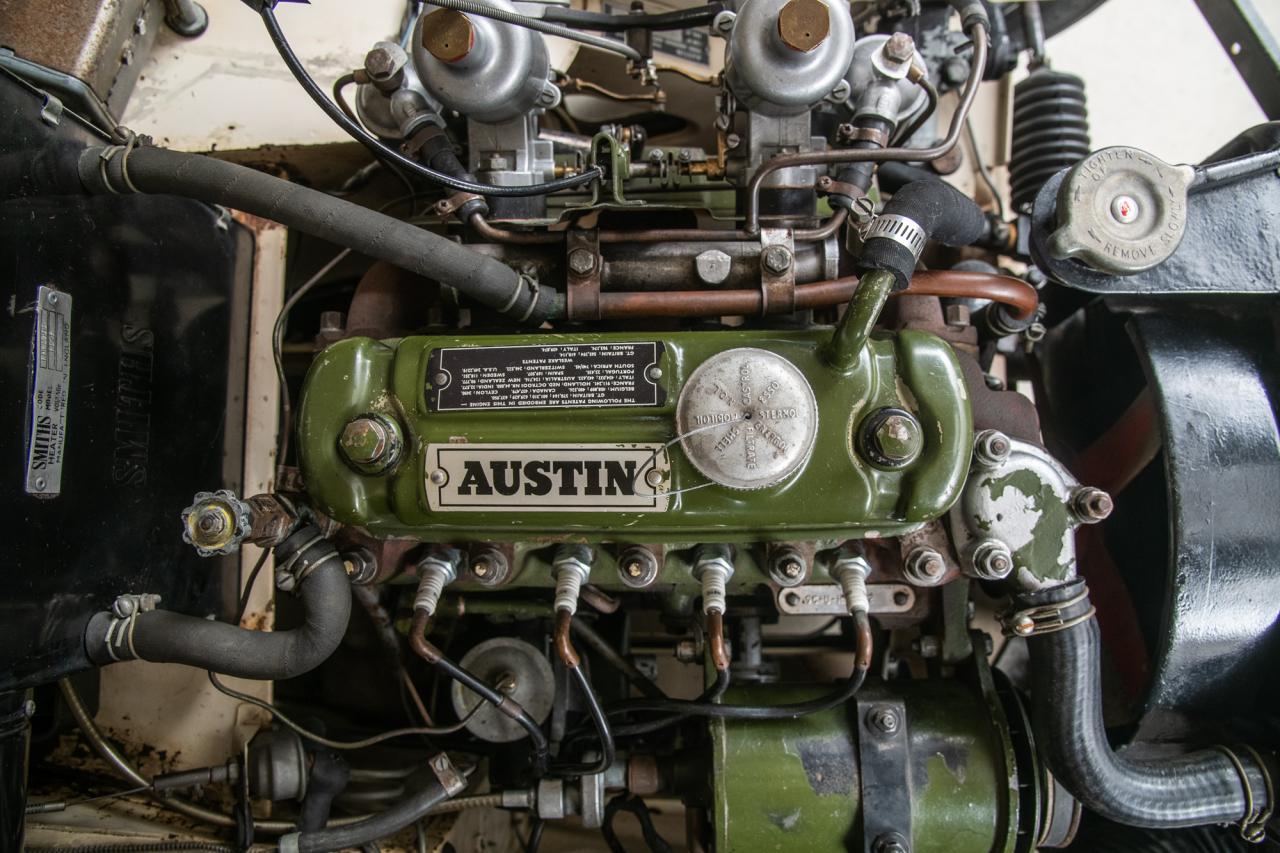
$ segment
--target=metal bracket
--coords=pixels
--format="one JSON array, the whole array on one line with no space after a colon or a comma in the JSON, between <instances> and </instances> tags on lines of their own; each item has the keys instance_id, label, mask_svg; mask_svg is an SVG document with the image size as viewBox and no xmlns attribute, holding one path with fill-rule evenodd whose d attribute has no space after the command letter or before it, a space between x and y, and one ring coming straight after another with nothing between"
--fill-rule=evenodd
<instances>
[{"instance_id":1,"label":"metal bracket","mask_svg":"<svg viewBox=\"0 0 1280 853\"><path fill-rule=\"evenodd\" d=\"M793 232L789 229L762 228L760 236L761 251L760 256L760 266L762 301L761 314L792 314L795 310L795 268Z\"/></svg>"},{"instance_id":2,"label":"metal bracket","mask_svg":"<svg viewBox=\"0 0 1280 853\"><path fill-rule=\"evenodd\" d=\"M905 841L908 851L911 835L913 794L911 789L909 735L905 706L901 699L877 697L871 690L859 693L856 701L863 833L862 853L878 853L885 848L885 840L895 836Z\"/></svg>"},{"instance_id":3,"label":"metal bracket","mask_svg":"<svg viewBox=\"0 0 1280 853\"><path fill-rule=\"evenodd\" d=\"M566 255L567 279L566 308L567 318L571 320L600 320L600 281L602 264L597 230L573 228L566 233ZM584 259L590 258L589 268Z\"/></svg>"}]
</instances>

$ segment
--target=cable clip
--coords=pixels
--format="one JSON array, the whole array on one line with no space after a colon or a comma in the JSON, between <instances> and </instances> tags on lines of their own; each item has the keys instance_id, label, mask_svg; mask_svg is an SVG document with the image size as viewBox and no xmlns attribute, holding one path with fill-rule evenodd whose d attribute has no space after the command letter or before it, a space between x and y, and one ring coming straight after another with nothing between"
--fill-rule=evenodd
<instances>
[{"instance_id":1,"label":"cable clip","mask_svg":"<svg viewBox=\"0 0 1280 853\"><path fill-rule=\"evenodd\" d=\"M1086 587L1081 593L1063 602L1004 613L1000 620L1006 636L1028 637L1062 631L1086 622L1095 615L1095 608L1091 605L1084 611L1073 616L1063 615L1072 608L1088 599L1088 591Z\"/></svg>"},{"instance_id":2,"label":"cable clip","mask_svg":"<svg viewBox=\"0 0 1280 853\"><path fill-rule=\"evenodd\" d=\"M1237 825L1241 838L1250 844L1259 844L1266 840L1267 825L1271 819L1274 807L1274 786L1267 766L1257 751L1245 743L1242 748L1247 751L1254 761L1263 780L1265 795L1265 803L1259 808L1256 802L1252 781L1244 764L1236 753L1224 744L1214 747L1219 751L1231 762L1241 781L1245 798L1245 811Z\"/></svg>"}]
</instances>

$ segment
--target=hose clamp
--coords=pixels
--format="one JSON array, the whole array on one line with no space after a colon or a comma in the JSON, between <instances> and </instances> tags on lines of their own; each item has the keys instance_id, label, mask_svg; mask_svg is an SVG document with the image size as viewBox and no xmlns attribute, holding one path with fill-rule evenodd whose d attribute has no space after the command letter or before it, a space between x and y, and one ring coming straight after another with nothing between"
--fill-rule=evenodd
<instances>
[{"instance_id":1,"label":"hose clamp","mask_svg":"<svg viewBox=\"0 0 1280 853\"><path fill-rule=\"evenodd\" d=\"M927 235L923 227L910 218L897 214L887 214L876 217L866 229L864 241L868 241L874 238L883 238L899 244L912 253L913 260L918 261L926 245Z\"/></svg>"},{"instance_id":2,"label":"hose clamp","mask_svg":"<svg viewBox=\"0 0 1280 853\"><path fill-rule=\"evenodd\" d=\"M1005 636L1029 637L1063 631L1088 621L1095 615L1095 608L1088 602L1088 591L1085 587L1080 593L1063 602L1011 611L1000 617ZM1071 611L1080 604L1088 605L1084 610L1076 613Z\"/></svg>"},{"instance_id":3,"label":"hose clamp","mask_svg":"<svg viewBox=\"0 0 1280 853\"><path fill-rule=\"evenodd\" d=\"M139 656L134 647L134 630L139 613L153 611L161 600L161 595L145 594L122 594L113 601L111 612L112 618L105 633L104 642L107 652L113 661L137 660Z\"/></svg>"},{"instance_id":4,"label":"hose clamp","mask_svg":"<svg viewBox=\"0 0 1280 853\"><path fill-rule=\"evenodd\" d=\"M1275 801L1274 784L1266 764L1256 750L1246 744L1241 747L1249 753L1261 774L1264 786L1264 803L1259 807L1257 803L1251 778L1242 760L1233 750L1225 745L1219 745L1214 748L1220 752L1229 760L1240 779L1245 799L1245 812L1237 824L1242 840L1252 844L1262 843L1266 839L1267 826L1272 817Z\"/></svg>"}]
</instances>

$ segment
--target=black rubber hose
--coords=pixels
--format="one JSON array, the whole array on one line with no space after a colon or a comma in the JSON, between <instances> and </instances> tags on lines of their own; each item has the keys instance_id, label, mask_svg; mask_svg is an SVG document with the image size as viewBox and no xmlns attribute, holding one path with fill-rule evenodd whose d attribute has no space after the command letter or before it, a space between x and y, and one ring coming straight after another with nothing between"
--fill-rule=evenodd
<instances>
[{"instance_id":1,"label":"black rubber hose","mask_svg":"<svg viewBox=\"0 0 1280 853\"><path fill-rule=\"evenodd\" d=\"M901 187L884 207L880 219L890 216L899 216L911 221L923 232L924 240L935 240L949 246L966 246L978 241L986 233L987 223L982 210L975 202L945 182L929 180L912 182ZM884 270L894 273L896 291L906 290L919 255L897 239L877 234L874 222L858 264L861 271Z\"/></svg>"},{"instance_id":2,"label":"black rubber hose","mask_svg":"<svg viewBox=\"0 0 1280 853\"><path fill-rule=\"evenodd\" d=\"M280 853L322 853L360 847L391 835L413 824L425 816L432 807L448 799L449 793L433 772L422 773L423 783L419 789L386 810L363 820L341 826L316 831L295 833L280 838Z\"/></svg>"},{"instance_id":3,"label":"black rubber hose","mask_svg":"<svg viewBox=\"0 0 1280 853\"><path fill-rule=\"evenodd\" d=\"M119 147L86 149L79 161L80 182L92 193L136 192L185 196L263 217L448 285L505 316L535 324L556 315L559 303L556 291L533 284L496 259L479 254L444 237L361 206L240 165L201 155L143 146L127 151Z\"/></svg>"},{"instance_id":4,"label":"black rubber hose","mask_svg":"<svg viewBox=\"0 0 1280 853\"><path fill-rule=\"evenodd\" d=\"M910 183L918 181L943 181L940 176L926 168L902 162L887 162L879 165L877 172L877 183L882 192L890 195L895 194L905 186Z\"/></svg>"},{"instance_id":5,"label":"black rubber hose","mask_svg":"<svg viewBox=\"0 0 1280 853\"><path fill-rule=\"evenodd\" d=\"M312 566L299 588L304 612L304 624L291 630L266 632L163 610L145 611L123 620L106 611L93 616L85 632L87 656L98 666L131 659L184 664L236 677L265 680L289 679L312 670L331 655L345 634L351 608L350 582L337 552L316 528L307 524L275 548L278 562L297 556L297 563Z\"/></svg>"},{"instance_id":6,"label":"black rubber hose","mask_svg":"<svg viewBox=\"0 0 1280 853\"><path fill-rule=\"evenodd\" d=\"M1096 620L1090 617L1066 629L1034 635L1027 640L1032 677L1033 730L1056 779L1087 808L1116 823L1155 829L1186 827L1239 821L1246 816L1246 793L1240 774L1224 751L1202 750L1172 758L1132 760L1111 750L1104 727L1100 683L1100 639ZM1075 602L1062 608L1062 619L1068 622L1091 611L1084 582L1077 580L1018 598L1019 609ZM1234 750L1249 778L1255 814L1268 806L1264 773L1249 750Z\"/></svg>"},{"instance_id":7,"label":"black rubber hose","mask_svg":"<svg viewBox=\"0 0 1280 853\"><path fill-rule=\"evenodd\" d=\"M619 15L587 11L558 6L547 6L540 17L546 21L566 24L579 28L604 32L624 32L631 29L662 30L681 30L709 25L724 8L723 4L713 3L708 5L662 13Z\"/></svg>"}]
</instances>

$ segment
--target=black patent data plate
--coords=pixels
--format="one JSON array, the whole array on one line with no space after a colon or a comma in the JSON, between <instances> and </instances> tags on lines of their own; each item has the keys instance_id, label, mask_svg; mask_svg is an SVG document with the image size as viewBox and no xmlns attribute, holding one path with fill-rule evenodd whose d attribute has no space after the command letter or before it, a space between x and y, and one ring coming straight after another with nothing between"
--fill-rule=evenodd
<instances>
[{"instance_id":1,"label":"black patent data plate","mask_svg":"<svg viewBox=\"0 0 1280 853\"><path fill-rule=\"evenodd\" d=\"M665 399L658 365L664 346L657 341L626 342L441 348L430 352L426 377L426 398L431 411L625 407L661 406Z\"/></svg>"}]
</instances>

